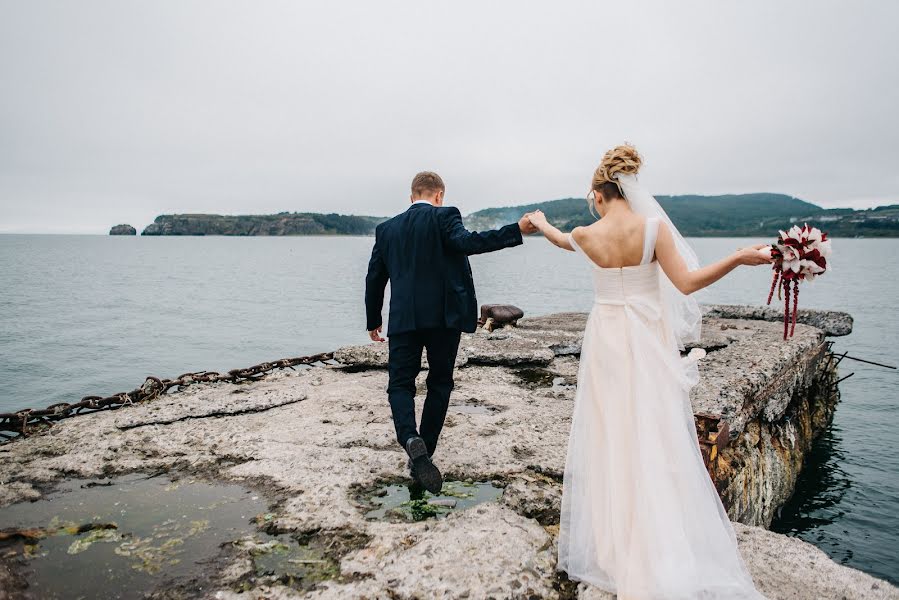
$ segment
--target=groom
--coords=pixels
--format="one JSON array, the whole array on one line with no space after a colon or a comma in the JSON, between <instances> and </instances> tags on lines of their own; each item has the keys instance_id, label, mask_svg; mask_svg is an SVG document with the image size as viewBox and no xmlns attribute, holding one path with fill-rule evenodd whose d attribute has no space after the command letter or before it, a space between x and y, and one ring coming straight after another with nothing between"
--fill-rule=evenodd
<instances>
[{"instance_id":1,"label":"groom","mask_svg":"<svg viewBox=\"0 0 899 600\"><path fill-rule=\"evenodd\" d=\"M476 331L477 303L468 256L520 245L523 234L537 231L526 215L518 222L493 231L471 232L464 227L458 208L443 206L445 187L440 176L432 172L421 172L414 177L411 188L411 204L407 210L378 226L367 275L365 297L368 333L373 341L382 342L382 308L386 283L391 282L388 336L389 340L389 382L387 390L398 441L408 453L413 478L431 493L440 493L443 481L441 473L431 461L445 418L453 384L453 371L461 333ZM420 429L416 428L414 399L423 349L427 351L428 366L427 393L423 408Z\"/></svg>"}]
</instances>

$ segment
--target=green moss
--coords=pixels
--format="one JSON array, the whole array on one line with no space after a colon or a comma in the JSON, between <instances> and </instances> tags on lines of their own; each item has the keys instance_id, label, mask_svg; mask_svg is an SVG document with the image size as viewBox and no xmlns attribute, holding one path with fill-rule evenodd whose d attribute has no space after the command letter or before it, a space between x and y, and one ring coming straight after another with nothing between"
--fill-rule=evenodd
<instances>
[{"instance_id":1,"label":"green moss","mask_svg":"<svg viewBox=\"0 0 899 600\"><path fill-rule=\"evenodd\" d=\"M77 554L86 550L92 545L97 542L117 542L121 540L121 535L116 529L95 529L75 540L69 547L67 551L68 554Z\"/></svg>"},{"instance_id":2,"label":"green moss","mask_svg":"<svg viewBox=\"0 0 899 600\"><path fill-rule=\"evenodd\" d=\"M391 484L368 491L360 500L369 507L365 516L370 519L412 521L418 521L434 518L441 518L454 511L463 510L480 503L494 500L502 494L502 488L491 483L464 481L447 481L440 494L434 495L413 484L407 485ZM434 500L454 500L453 506L431 502Z\"/></svg>"}]
</instances>

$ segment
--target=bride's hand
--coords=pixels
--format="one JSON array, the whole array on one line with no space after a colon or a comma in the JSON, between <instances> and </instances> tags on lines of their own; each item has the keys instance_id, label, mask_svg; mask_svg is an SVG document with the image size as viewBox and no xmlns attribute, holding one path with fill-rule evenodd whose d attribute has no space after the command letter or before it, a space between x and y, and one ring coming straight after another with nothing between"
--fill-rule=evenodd
<instances>
[{"instance_id":1,"label":"bride's hand","mask_svg":"<svg viewBox=\"0 0 899 600\"><path fill-rule=\"evenodd\" d=\"M544 214L539 209L533 212L528 214L528 218L535 227L542 230L542 229L549 224Z\"/></svg>"},{"instance_id":2,"label":"bride's hand","mask_svg":"<svg viewBox=\"0 0 899 600\"><path fill-rule=\"evenodd\" d=\"M736 254L739 262L742 265L754 266L771 263L772 259L770 251L770 244L760 244L753 246L739 249Z\"/></svg>"}]
</instances>

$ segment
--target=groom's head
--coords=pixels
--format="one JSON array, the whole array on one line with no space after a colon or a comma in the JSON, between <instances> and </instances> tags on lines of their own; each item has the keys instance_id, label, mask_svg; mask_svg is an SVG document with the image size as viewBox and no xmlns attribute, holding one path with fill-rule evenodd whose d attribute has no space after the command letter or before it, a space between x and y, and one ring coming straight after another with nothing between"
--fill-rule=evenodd
<instances>
[{"instance_id":1,"label":"groom's head","mask_svg":"<svg viewBox=\"0 0 899 600\"><path fill-rule=\"evenodd\" d=\"M422 200L427 201L436 206L442 206L445 192L445 186L443 181L439 175L433 172L427 171L418 173L413 179L411 186L411 203Z\"/></svg>"}]
</instances>

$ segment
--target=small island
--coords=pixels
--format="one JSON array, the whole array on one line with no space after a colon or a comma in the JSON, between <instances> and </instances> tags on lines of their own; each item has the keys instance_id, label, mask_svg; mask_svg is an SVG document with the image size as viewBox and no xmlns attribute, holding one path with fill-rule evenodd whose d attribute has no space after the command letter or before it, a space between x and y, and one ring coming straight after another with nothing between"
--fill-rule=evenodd
<instances>
[{"instance_id":1,"label":"small island","mask_svg":"<svg viewBox=\"0 0 899 600\"><path fill-rule=\"evenodd\" d=\"M109 232L109 235L128 235L133 236L137 234L137 232L135 228L129 224L120 224L112 227Z\"/></svg>"}]
</instances>

